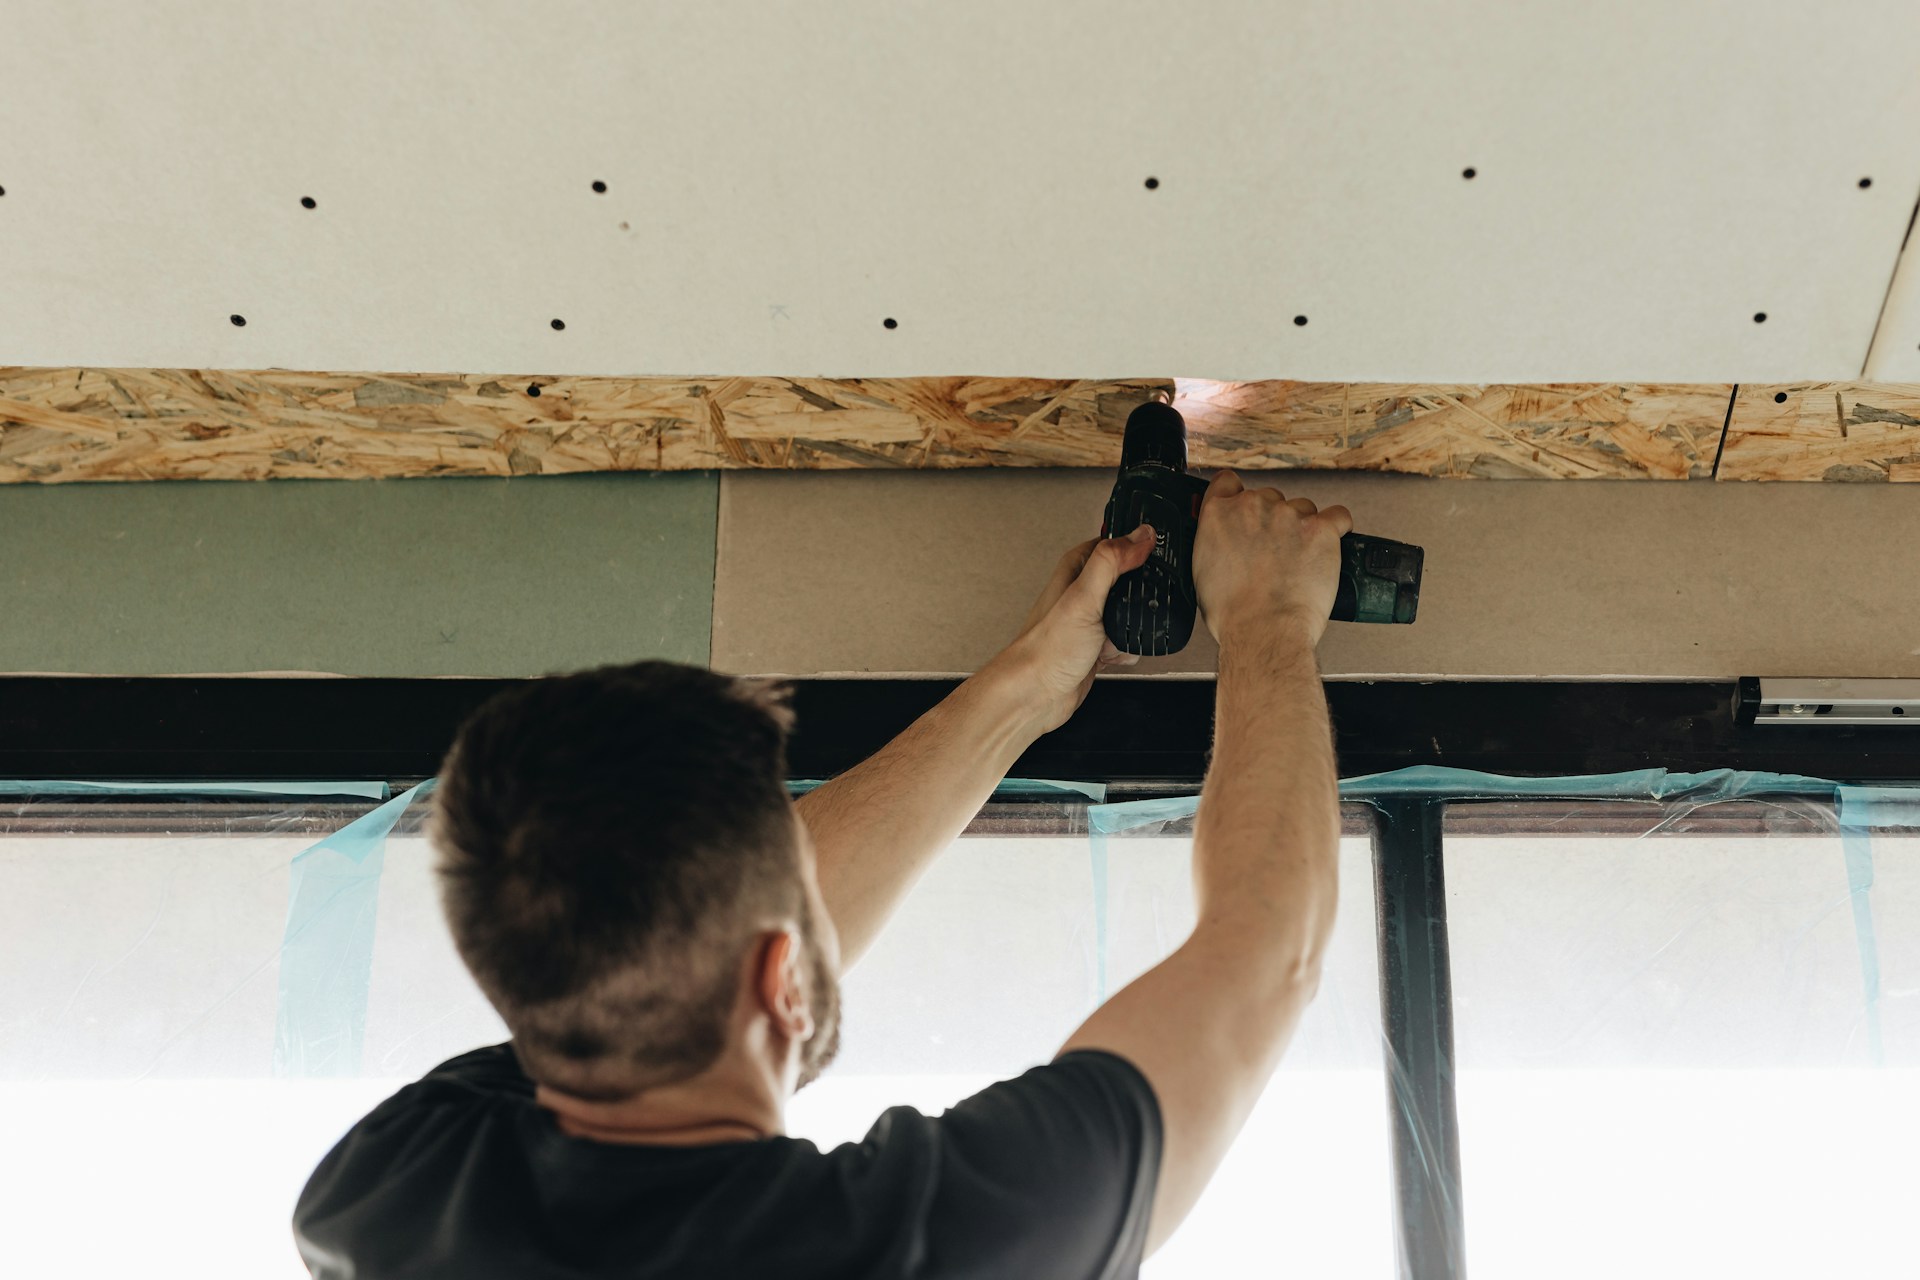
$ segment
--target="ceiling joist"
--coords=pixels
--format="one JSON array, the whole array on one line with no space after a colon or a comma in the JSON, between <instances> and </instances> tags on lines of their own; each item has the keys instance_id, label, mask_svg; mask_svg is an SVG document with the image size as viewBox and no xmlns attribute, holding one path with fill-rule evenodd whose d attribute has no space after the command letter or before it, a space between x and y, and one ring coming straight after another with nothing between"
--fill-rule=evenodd
<instances>
[{"instance_id":1,"label":"ceiling joist","mask_svg":"<svg viewBox=\"0 0 1920 1280\"><path fill-rule=\"evenodd\" d=\"M1195 466L1386 471L1437 477L1599 479L1920 480L1920 385L1867 383L1432 385L1204 381L1179 379L1060 380L948 377L891 379L562 377L0 367L0 483L162 479L374 478L747 469L1115 467L1125 415L1150 394L1169 391L1190 423Z\"/></svg>"}]
</instances>

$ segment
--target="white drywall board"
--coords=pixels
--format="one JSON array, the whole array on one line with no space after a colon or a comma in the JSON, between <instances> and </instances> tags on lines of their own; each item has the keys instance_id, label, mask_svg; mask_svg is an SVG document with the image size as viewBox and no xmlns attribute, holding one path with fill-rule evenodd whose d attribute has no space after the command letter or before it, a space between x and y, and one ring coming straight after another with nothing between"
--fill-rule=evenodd
<instances>
[{"instance_id":1,"label":"white drywall board","mask_svg":"<svg viewBox=\"0 0 1920 1280\"><path fill-rule=\"evenodd\" d=\"M1920 247L1915 246L1910 228L1897 270L1890 285L1863 376L1869 380L1895 382L1920 382Z\"/></svg>"},{"instance_id":2,"label":"white drywall board","mask_svg":"<svg viewBox=\"0 0 1920 1280\"><path fill-rule=\"evenodd\" d=\"M1602 5L1224 0L1167 5L1019 0L660 4L391 0L272 5L163 0L109 5L12 3L0 63L0 361L17 363L581 373L1173 375L1405 380L1842 378L1858 375L1920 178L1920 5L1910 0L1626 0Z\"/></svg>"}]
</instances>

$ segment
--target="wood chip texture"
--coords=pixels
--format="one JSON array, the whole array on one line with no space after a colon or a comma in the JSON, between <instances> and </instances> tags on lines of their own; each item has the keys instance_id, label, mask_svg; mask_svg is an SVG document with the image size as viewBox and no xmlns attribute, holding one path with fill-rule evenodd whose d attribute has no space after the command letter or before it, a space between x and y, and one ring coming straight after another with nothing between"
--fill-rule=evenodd
<instances>
[{"instance_id":1,"label":"wood chip texture","mask_svg":"<svg viewBox=\"0 0 1920 1280\"><path fill-rule=\"evenodd\" d=\"M1049 467L1115 467L1126 415L1150 395L1171 394L1189 422L1193 464L1204 467L1369 470L1457 478L1696 479L1718 478L1872 480L1920 478L1920 385L1822 384L1782 389L1713 384L1426 385L1208 381L1160 378L1067 381L1032 379L615 378L0 367L0 483L165 479L361 478L528 475L637 470Z\"/></svg>"},{"instance_id":2,"label":"wood chip texture","mask_svg":"<svg viewBox=\"0 0 1920 1280\"><path fill-rule=\"evenodd\" d=\"M1816 480L1850 482L1920 481L1920 384L1872 383L1804 383L1800 384L1742 384L1732 408L1718 478L1724 480Z\"/></svg>"}]
</instances>

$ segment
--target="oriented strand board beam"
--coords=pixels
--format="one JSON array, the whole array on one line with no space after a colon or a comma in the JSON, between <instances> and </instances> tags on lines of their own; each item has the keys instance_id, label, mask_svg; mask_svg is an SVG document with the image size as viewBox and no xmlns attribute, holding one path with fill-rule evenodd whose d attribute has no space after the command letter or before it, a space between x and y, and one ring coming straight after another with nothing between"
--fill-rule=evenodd
<instances>
[{"instance_id":1,"label":"oriented strand board beam","mask_svg":"<svg viewBox=\"0 0 1920 1280\"><path fill-rule=\"evenodd\" d=\"M1800 384L1741 384L1730 415L1718 479L1732 480L1920 481L1920 383L1804 383Z\"/></svg>"},{"instance_id":2,"label":"oriented strand board beam","mask_svg":"<svg viewBox=\"0 0 1920 1280\"><path fill-rule=\"evenodd\" d=\"M1178 402L1194 434L1193 460L1203 466L1319 468L1400 472L1442 477L1690 479L1710 476L1732 386L1647 384L1446 385L1344 384L1282 382L1220 383L1180 380Z\"/></svg>"},{"instance_id":3,"label":"oriented strand board beam","mask_svg":"<svg viewBox=\"0 0 1920 1280\"><path fill-rule=\"evenodd\" d=\"M1390 471L1429 476L1684 479L1710 476L1731 389L1729 385L1431 385L1202 382L1190 380L579 378L153 370L0 368L0 482L161 479L358 478L683 470L1115 466L1125 415L1155 391L1172 391L1191 424L1196 465Z\"/></svg>"}]
</instances>

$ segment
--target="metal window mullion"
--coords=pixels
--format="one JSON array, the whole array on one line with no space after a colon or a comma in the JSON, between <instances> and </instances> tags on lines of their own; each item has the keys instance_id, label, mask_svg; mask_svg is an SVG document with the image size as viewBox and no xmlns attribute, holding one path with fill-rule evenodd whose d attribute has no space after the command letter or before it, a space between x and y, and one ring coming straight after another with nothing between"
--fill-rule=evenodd
<instances>
[{"instance_id":1,"label":"metal window mullion","mask_svg":"<svg viewBox=\"0 0 1920 1280\"><path fill-rule=\"evenodd\" d=\"M1389 798L1376 803L1380 815L1374 834L1377 931L1396 1200L1396 1253L1401 1280L1458 1280L1465 1275L1460 1170L1442 840L1445 801L1426 798Z\"/></svg>"}]
</instances>

